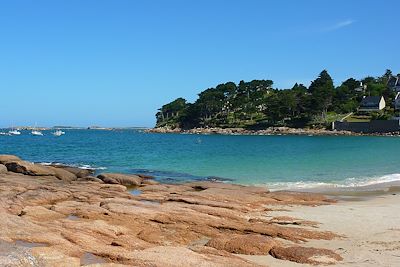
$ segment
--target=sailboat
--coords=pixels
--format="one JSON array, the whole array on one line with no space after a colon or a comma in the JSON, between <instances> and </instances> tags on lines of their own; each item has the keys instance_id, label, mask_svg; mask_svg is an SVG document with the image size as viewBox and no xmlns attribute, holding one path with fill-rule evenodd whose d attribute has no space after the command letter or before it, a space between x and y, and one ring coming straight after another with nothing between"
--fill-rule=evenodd
<instances>
[{"instance_id":1,"label":"sailboat","mask_svg":"<svg viewBox=\"0 0 400 267\"><path fill-rule=\"evenodd\" d=\"M35 136L43 136L43 133L41 131L37 130L32 130L31 134Z\"/></svg>"},{"instance_id":2,"label":"sailboat","mask_svg":"<svg viewBox=\"0 0 400 267\"><path fill-rule=\"evenodd\" d=\"M11 135L20 135L21 133L17 127L17 129L13 127L10 128L12 129L7 132Z\"/></svg>"},{"instance_id":3,"label":"sailboat","mask_svg":"<svg viewBox=\"0 0 400 267\"><path fill-rule=\"evenodd\" d=\"M65 134L66 133L60 130L58 130L52 133L54 136L60 136Z\"/></svg>"},{"instance_id":4,"label":"sailboat","mask_svg":"<svg viewBox=\"0 0 400 267\"><path fill-rule=\"evenodd\" d=\"M43 136L43 133L39 130L37 128L37 124L35 124L35 128L33 128L33 130L31 132L32 135L37 136Z\"/></svg>"},{"instance_id":5,"label":"sailboat","mask_svg":"<svg viewBox=\"0 0 400 267\"><path fill-rule=\"evenodd\" d=\"M10 135L19 135L22 133L20 131L16 129L13 129L8 132Z\"/></svg>"}]
</instances>

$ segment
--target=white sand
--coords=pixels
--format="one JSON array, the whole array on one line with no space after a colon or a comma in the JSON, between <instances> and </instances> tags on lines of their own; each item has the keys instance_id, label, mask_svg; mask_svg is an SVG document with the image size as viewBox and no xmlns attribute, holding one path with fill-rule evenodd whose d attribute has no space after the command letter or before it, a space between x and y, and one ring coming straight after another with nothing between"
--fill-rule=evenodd
<instances>
[{"instance_id":1,"label":"white sand","mask_svg":"<svg viewBox=\"0 0 400 267\"><path fill-rule=\"evenodd\" d=\"M334 266L387 266L389 267L400 266L400 194L392 195L377 196L364 201L341 201L336 204L316 207L304 207L294 206L290 212L279 211L271 214L273 216L288 216L320 222L319 229L330 231L347 236L343 239L337 239L329 241L311 241L301 245L308 246L331 249L342 256L344 260ZM273 266L309 266L275 259L270 256L242 256L262 265Z\"/></svg>"}]
</instances>

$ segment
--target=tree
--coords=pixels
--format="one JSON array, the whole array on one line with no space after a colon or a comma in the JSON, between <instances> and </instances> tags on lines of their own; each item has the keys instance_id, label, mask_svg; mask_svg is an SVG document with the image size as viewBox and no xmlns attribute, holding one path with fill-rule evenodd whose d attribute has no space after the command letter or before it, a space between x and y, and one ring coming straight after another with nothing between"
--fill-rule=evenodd
<instances>
[{"instance_id":1,"label":"tree","mask_svg":"<svg viewBox=\"0 0 400 267\"><path fill-rule=\"evenodd\" d=\"M159 124L164 122L169 119L178 117L180 113L181 112L185 109L187 105L187 101L183 98L178 98L173 101L169 103L162 106L162 107L156 115L157 120L157 124Z\"/></svg>"},{"instance_id":2,"label":"tree","mask_svg":"<svg viewBox=\"0 0 400 267\"><path fill-rule=\"evenodd\" d=\"M331 77L325 69L320 74L317 79L312 82L309 88L309 92L311 93L312 97L312 107L315 112L321 114L322 119L326 120L326 116L328 109L332 104L332 100L334 92L334 88L333 81Z\"/></svg>"}]
</instances>

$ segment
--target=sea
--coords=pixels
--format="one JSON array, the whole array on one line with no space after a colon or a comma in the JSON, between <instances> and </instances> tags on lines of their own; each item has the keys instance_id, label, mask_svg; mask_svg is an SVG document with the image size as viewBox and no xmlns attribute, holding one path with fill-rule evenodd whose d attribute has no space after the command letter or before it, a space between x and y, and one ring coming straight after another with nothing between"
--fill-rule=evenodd
<instances>
[{"instance_id":1,"label":"sea","mask_svg":"<svg viewBox=\"0 0 400 267\"><path fill-rule=\"evenodd\" d=\"M44 136L34 136L23 130L21 135L10 136L0 135L0 154L13 154L32 162L65 164L85 168L93 168L98 172L140 173L152 175L160 182L177 183L188 181L208 180L249 185L266 186L272 190L291 189L359 187L389 182L400 181L400 137L350 136L294 136L206 135L172 134L147 133L142 130L132 129L100 130L78 129L66 129L64 135L58 137L51 134L52 131L43 131Z\"/></svg>"}]
</instances>

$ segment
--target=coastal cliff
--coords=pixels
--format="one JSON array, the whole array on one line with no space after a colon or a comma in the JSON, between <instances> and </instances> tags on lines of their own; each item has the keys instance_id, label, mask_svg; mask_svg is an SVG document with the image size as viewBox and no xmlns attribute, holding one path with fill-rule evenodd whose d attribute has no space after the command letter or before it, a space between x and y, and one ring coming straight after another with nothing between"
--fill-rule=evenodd
<instances>
[{"instance_id":1,"label":"coastal cliff","mask_svg":"<svg viewBox=\"0 0 400 267\"><path fill-rule=\"evenodd\" d=\"M269 255L274 258L302 263L335 263L343 259L336 252L320 247L308 247L301 244L310 240L329 240L341 237L333 232L318 230L318 223L287 216L268 216L271 212L278 211L290 206L310 206L331 205L333 201L319 194L284 192L269 192L266 188L210 182L192 182L181 184L159 184L149 176L114 174L100 174L95 178L91 172L64 166L53 167L30 163L9 155L0 155L0 241L0 265L19 266L77 266L95 264L104 266L259 266L254 261L243 259L243 255Z\"/></svg>"}]
</instances>

